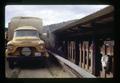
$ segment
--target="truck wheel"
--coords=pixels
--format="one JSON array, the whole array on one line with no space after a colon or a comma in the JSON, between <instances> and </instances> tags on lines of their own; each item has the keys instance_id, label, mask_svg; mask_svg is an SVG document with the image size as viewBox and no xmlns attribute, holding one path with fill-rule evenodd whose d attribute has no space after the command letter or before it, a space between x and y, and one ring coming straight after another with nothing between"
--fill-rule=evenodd
<instances>
[{"instance_id":1,"label":"truck wheel","mask_svg":"<svg viewBox=\"0 0 120 83\"><path fill-rule=\"evenodd\" d=\"M10 69L14 69L15 65L14 66L14 61L9 61L9 67Z\"/></svg>"}]
</instances>

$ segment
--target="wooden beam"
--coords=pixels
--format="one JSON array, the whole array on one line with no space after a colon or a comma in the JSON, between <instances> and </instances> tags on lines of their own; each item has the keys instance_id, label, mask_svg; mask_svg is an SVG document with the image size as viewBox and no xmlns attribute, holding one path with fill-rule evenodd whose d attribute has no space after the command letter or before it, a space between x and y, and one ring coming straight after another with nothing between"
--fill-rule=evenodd
<instances>
[{"instance_id":1,"label":"wooden beam","mask_svg":"<svg viewBox=\"0 0 120 83\"><path fill-rule=\"evenodd\" d=\"M102 20L95 21L95 23L105 23L110 22L114 20L112 15L111 17L100 19Z\"/></svg>"},{"instance_id":2,"label":"wooden beam","mask_svg":"<svg viewBox=\"0 0 120 83\"><path fill-rule=\"evenodd\" d=\"M86 28L91 27L92 27L91 23L87 23L89 24L84 24L80 26L83 27L88 27Z\"/></svg>"}]
</instances>

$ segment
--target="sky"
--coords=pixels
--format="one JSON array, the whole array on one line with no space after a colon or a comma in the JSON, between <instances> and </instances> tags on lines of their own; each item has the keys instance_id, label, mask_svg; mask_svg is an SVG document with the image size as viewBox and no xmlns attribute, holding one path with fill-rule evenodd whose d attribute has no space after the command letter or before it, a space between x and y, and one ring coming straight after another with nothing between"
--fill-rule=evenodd
<instances>
[{"instance_id":1,"label":"sky","mask_svg":"<svg viewBox=\"0 0 120 83\"><path fill-rule=\"evenodd\" d=\"M8 27L8 23L10 22L11 18L18 16L28 16L42 18L43 22L43 26L53 24L62 22L71 20L80 19L86 16L102 9L110 5L7 5L5 8L5 27Z\"/></svg>"}]
</instances>

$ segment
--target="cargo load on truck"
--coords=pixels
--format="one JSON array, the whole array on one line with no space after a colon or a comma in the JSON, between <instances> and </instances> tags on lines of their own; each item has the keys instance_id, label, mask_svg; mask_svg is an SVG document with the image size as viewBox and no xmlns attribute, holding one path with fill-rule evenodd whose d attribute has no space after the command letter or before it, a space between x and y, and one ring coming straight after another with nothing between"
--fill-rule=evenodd
<instances>
[{"instance_id":1,"label":"cargo load on truck","mask_svg":"<svg viewBox=\"0 0 120 83\"><path fill-rule=\"evenodd\" d=\"M43 27L42 19L41 18L33 17L16 17L12 18L8 25L8 41L12 40L14 32L15 29L22 26L31 26L35 28L41 33L41 30Z\"/></svg>"}]
</instances>

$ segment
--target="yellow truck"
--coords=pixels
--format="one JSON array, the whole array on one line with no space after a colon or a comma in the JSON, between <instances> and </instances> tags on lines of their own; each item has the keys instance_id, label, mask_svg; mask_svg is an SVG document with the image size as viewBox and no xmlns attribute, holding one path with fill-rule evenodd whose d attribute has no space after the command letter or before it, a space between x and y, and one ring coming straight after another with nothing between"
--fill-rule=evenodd
<instances>
[{"instance_id":1,"label":"yellow truck","mask_svg":"<svg viewBox=\"0 0 120 83\"><path fill-rule=\"evenodd\" d=\"M17 64L24 61L39 60L43 59L43 60L49 57L49 53L48 55L46 48L45 43L40 37L40 33L42 32L40 32L42 28L42 20L40 18L32 17L14 17L9 24L8 29L8 40L9 42L7 43L6 56L10 68L13 69L15 66Z\"/></svg>"}]
</instances>

